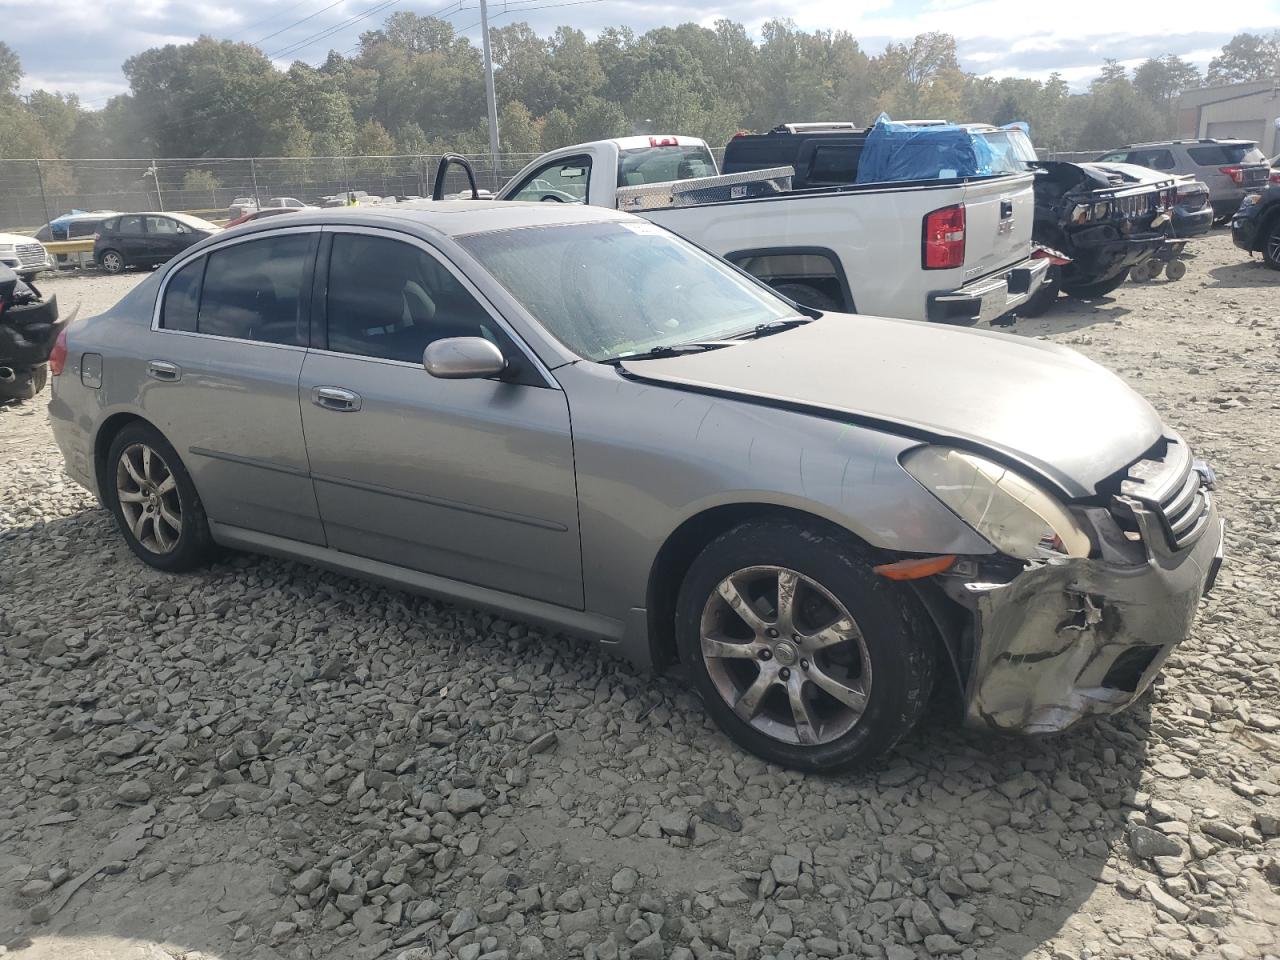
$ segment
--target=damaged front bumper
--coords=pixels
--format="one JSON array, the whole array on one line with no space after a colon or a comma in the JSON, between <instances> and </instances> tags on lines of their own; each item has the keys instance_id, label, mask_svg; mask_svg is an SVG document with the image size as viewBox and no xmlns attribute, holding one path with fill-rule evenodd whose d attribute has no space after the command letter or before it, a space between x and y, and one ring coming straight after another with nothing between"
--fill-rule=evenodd
<instances>
[{"instance_id":1,"label":"damaged front bumper","mask_svg":"<svg viewBox=\"0 0 1280 960\"><path fill-rule=\"evenodd\" d=\"M1132 704L1150 685L1174 647L1188 636L1199 600L1211 588L1222 561L1223 525L1208 491L1196 541L1177 549L1169 542L1157 511L1136 503L1130 504L1140 541L1130 544L1138 554L1134 563L1104 551L1102 558L1031 561L1010 577L986 579L980 570L946 578L945 593L970 611L972 623L965 700L966 723L980 728L1027 734L1059 732L1088 716L1114 713Z\"/></svg>"},{"instance_id":2,"label":"damaged front bumper","mask_svg":"<svg viewBox=\"0 0 1280 960\"><path fill-rule=\"evenodd\" d=\"M1144 262L1161 249L1166 239L1166 233L1148 233L1136 236L1126 236L1109 223L1074 231L1071 236L1072 278L1074 282L1097 282L1113 277L1122 270Z\"/></svg>"}]
</instances>

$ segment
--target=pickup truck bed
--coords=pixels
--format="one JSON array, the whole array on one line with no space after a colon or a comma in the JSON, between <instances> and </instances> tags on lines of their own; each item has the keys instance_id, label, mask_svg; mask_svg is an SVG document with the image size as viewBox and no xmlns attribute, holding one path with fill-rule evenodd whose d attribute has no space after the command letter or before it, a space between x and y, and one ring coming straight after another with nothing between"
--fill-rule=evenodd
<instances>
[{"instance_id":1,"label":"pickup truck bed","mask_svg":"<svg viewBox=\"0 0 1280 960\"><path fill-rule=\"evenodd\" d=\"M1030 258L1034 199L1030 174L866 184L814 184L811 170L787 192L635 212L743 268L793 300L818 308L912 319L967 324L991 320L1016 309L1037 290L1049 263ZM687 158L699 148L711 159L703 141L682 137L630 137L576 145L551 152L531 163L497 194L497 199L534 199L619 207L617 189L651 183L637 179L635 156L670 149ZM762 156L747 171L783 166ZM714 165L698 160L703 169L714 175Z\"/></svg>"}]
</instances>

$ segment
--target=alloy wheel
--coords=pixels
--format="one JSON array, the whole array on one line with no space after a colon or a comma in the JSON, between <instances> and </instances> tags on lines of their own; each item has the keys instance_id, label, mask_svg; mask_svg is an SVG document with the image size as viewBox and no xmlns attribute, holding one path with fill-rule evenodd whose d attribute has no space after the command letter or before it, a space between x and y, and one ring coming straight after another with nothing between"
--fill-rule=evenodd
<instances>
[{"instance_id":1,"label":"alloy wheel","mask_svg":"<svg viewBox=\"0 0 1280 960\"><path fill-rule=\"evenodd\" d=\"M858 723L866 709L872 680L870 659L864 637L850 613L831 593L814 580L789 568L768 565L743 568L723 579L705 603L700 624L700 643L703 660L716 690L739 718L761 733L779 741L806 746L826 744L842 737Z\"/></svg>"},{"instance_id":2,"label":"alloy wheel","mask_svg":"<svg viewBox=\"0 0 1280 960\"><path fill-rule=\"evenodd\" d=\"M123 450L116 466L116 492L125 522L134 538L146 549L156 554L168 554L177 548L182 532L182 509L174 473L158 452L146 444L136 442Z\"/></svg>"},{"instance_id":3,"label":"alloy wheel","mask_svg":"<svg viewBox=\"0 0 1280 960\"><path fill-rule=\"evenodd\" d=\"M1273 263L1280 264L1280 227L1277 227L1272 233L1268 240L1265 255Z\"/></svg>"}]
</instances>

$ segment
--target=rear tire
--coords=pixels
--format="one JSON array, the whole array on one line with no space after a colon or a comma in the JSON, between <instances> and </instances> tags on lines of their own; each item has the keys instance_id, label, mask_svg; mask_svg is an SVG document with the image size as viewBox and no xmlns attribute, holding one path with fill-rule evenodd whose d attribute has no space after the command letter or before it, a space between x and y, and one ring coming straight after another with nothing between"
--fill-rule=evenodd
<instances>
[{"instance_id":1,"label":"rear tire","mask_svg":"<svg viewBox=\"0 0 1280 960\"><path fill-rule=\"evenodd\" d=\"M212 552L213 543L204 509L192 482L176 451L156 429L148 424L137 422L125 426L111 442L101 486L104 499L131 550L148 565L169 572L188 571L204 565Z\"/></svg>"},{"instance_id":2,"label":"rear tire","mask_svg":"<svg viewBox=\"0 0 1280 960\"><path fill-rule=\"evenodd\" d=\"M803 306L826 312L838 312L843 309L834 299L811 285L800 283L783 283L772 286L775 291Z\"/></svg>"},{"instance_id":3,"label":"rear tire","mask_svg":"<svg viewBox=\"0 0 1280 960\"><path fill-rule=\"evenodd\" d=\"M1064 281L1063 288L1068 295L1074 298L1088 300L1100 298L1109 294L1121 286L1129 276L1130 268L1125 268L1116 275L1106 280L1089 283L1068 283Z\"/></svg>"},{"instance_id":4,"label":"rear tire","mask_svg":"<svg viewBox=\"0 0 1280 960\"><path fill-rule=\"evenodd\" d=\"M106 272L110 274L120 274L125 270L126 264L123 255L118 251L109 249L104 251L98 261L99 266Z\"/></svg>"},{"instance_id":5,"label":"rear tire","mask_svg":"<svg viewBox=\"0 0 1280 960\"><path fill-rule=\"evenodd\" d=\"M928 703L934 680L934 633L913 594L874 574L851 537L825 525L776 519L749 521L714 539L693 562L681 587L676 610L676 636L679 652L713 720L737 744L766 760L803 771L834 773L864 764L887 753L916 723Z\"/></svg>"}]
</instances>

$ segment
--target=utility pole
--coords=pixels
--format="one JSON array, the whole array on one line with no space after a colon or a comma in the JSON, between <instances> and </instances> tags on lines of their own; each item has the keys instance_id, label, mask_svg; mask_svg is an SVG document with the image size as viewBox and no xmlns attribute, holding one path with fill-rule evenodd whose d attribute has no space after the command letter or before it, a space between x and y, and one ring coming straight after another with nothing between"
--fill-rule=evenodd
<instances>
[{"instance_id":1,"label":"utility pole","mask_svg":"<svg viewBox=\"0 0 1280 960\"><path fill-rule=\"evenodd\" d=\"M254 159L250 157L251 177L253 185L255 206L256 209L261 209L261 203L259 193L259 187L256 175L256 167Z\"/></svg>"},{"instance_id":2,"label":"utility pole","mask_svg":"<svg viewBox=\"0 0 1280 960\"><path fill-rule=\"evenodd\" d=\"M148 174L152 176L155 183L157 195L158 208L160 212L164 212L163 202L156 163L153 157L150 167L147 170L144 176Z\"/></svg>"},{"instance_id":3,"label":"utility pole","mask_svg":"<svg viewBox=\"0 0 1280 960\"><path fill-rule=\"evenodd\" d=\"M479 0L481 17L487 105L491 162L492 188L497 191L497 162L499 150L499 138L493 68L491 53L487 9L487 0Z\"/></svg>"},{"instance_id":4,"label":"utility pole","mask_svg":"<svg viewBox=\"0 0 1280 960\"><path fill-rule=\"evenodd\" d=\"M49 209L46 196L40 160L36 158L35 164L46 225L50 222Z\"/></svg>"}]
</instances>

